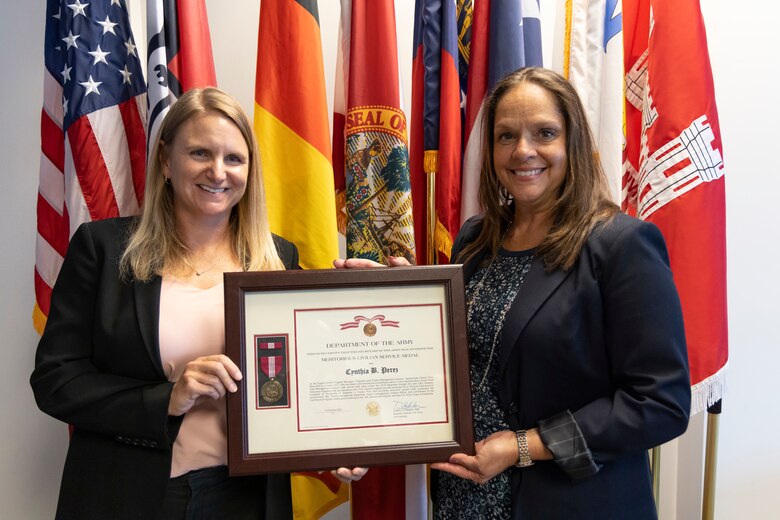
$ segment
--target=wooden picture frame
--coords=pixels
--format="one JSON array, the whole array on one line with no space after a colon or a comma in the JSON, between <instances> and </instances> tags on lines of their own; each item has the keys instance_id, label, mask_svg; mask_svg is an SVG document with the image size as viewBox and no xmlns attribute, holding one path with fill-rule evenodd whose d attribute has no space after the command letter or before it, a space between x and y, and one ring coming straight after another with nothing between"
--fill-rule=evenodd
<instances>
[{"instance_id":1,"label":"wooden picture frame","mask_svg":"<svg viewBox=\"0 0 780 520\"><path fill-rule=\"evenodd\" d=\"M243 375L238 391L228 395L228 463L230 475L320 470L342 467L409 464L445 461L455 452L475 453L468 361L463 273L460 265L439 266L225 273L226 354L240 367Z\"/></svg>"}]
</instances>

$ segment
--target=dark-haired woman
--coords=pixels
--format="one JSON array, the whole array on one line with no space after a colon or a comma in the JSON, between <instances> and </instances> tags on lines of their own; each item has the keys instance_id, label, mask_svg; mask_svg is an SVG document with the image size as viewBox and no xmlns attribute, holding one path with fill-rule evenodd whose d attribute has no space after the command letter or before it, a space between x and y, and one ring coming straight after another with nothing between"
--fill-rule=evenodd
<instances>
[{"instance_id":1,"label":"dark-haired woman","mask_svg":"<svg viewBox=\"0 0 780 520\"><path fill-rule=\"evenodd\" d=\"M688 423L690 392L682 314L663 239L657 227L622 214L611 200L581 102L572 86L557 73L537 67L517 70L500 81L486 102L484 154L479 195L484 214L466 221L454 244L452 258L463 264L467 283L467 310L475 432L478 440L475 457L456 453L449 462L432 465L440 471L434 487L436 519L656 519L647 450L684 433Z\"/></svg>"}]
</instances>

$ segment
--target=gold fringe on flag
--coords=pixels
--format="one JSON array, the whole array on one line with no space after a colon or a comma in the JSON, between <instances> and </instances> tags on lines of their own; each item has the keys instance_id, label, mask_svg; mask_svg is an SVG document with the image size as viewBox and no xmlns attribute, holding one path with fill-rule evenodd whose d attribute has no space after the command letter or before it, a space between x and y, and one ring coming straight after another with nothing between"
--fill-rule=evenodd
<instances>
[{"instance_id":1,"label":"gold fringe on flag","mask_svg":"<svg viewBox=\"0 0 780 520\"><path fill-rule=\"evenodd\" d=\"M39 335L42 335L47 321L47 317L42 311L36 303L33 310L32 315L33 326Z\"/></svg>"},{"instance_id":2,"label":"gold fringe on flag","mask_svg":"<svg viewBox=\"0 0 780 520\"><path fill-rule=\"evenodd\" d=\"M346 209L346 193L343 189L339 191L336 191L335 198L336 196L336 210L337 226L338 232L342 235L346 235L346 224L347 220Z\"/></svg>"},{"instance_id":3,"label":"gold fringe on flag","mask_svg":"<svg viewBox=\"0 0 780 520\"><path fill-rule=\"evenodd\" d=\"M451 260L450 256L453 243L453 240L450 233L437 217L436 221L435 242L437 251L442 253L446 256L448 260Z\"/></svg>"}]
</instances>

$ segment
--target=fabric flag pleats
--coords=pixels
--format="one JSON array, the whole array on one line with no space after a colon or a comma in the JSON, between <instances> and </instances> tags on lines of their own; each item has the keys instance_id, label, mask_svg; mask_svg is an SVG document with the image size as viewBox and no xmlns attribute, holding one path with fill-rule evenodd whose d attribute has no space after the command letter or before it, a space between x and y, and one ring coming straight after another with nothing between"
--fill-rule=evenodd
<instances>
[{"instance_id":1,"label":"fabric flag pleats","mask_svg":"<svg viewBox=\"0 0 780 520\"><path fill-rule=\"evenodd\" d=\"M466 98L465 135L465 147L462 171L462 193L460 218L462 222L481 211L478 200L478 187L482 156L482 105L485 97L501 77L523 66L542 66L541 26L538 0L521 0L513 1L481 0L474 3L471 29L470 52L468 63L468 77Z\"/></svg>"},{"instance_id":2,"label":"fabric flag pleats","mask_svg":"<svg viewBox=\"0 0 780 520\"><path fill-rule=\"evenodd\" d=\"M39 333L43 331L48 313L50 296L71 236L81 223L105 218L137 214L143 199L145 172L146 135L144 122L146 117L146 88L126 9L118 2L95 2L87 3L50 0L46 3L44 97L41 119L41 155L39 177L35 279L36 304L33 313L34 326Z\"/></svg>"},{"instance_id":3,"label":"fabric flag pleats","mask_svg":"<svg viewBox=\"0 0 780 520\"><path fill-rule=\"evenodd\" d=\"M701 411L721 398L728 356L727 337L725 219L725 185L720 130L704 25L698 1L672 2L652 0L640 0L623 4L626 96L626 147L623 186L623 209L656 224L664 234L668 246L671 266L682 303L689 357L693 395L692 413Z\"/></svg>"},{"instance_id":4,"label":"fabric flag pleats","mask_svg":"<svg viewBox=\"0 0 780 520\"><path fill-rule=\"evenodd\" d=\"M299 248L301 265L306 268L329 268L338 254L337 234L330 139L317 2L313 0L263 0L260 12L255 90L254 124L259 144L269 220L273 232L294 242ZM298 473L291 475L293 515L296 520L315 520L348 499L348 487L326 471Z\"/></svg>"},{"instance_id":5,"label":"fabric flag pleats","mask_svg":"<svg viewBox=\"0 0 780 520\"><path fill-rule=\"evenodd\" d=\"M400 92L394 4L392 0L342 0L342 10L336 95L343 97L334 101L335 110L343 110L343 119L334 116L334 146L344 146L334 156L345 163L334 170L345 172L345 183L337 178L335 186L343 186L345 195L347 256L366 258L385 263L388 256L404 257L415 262L415 248L407 137L407 125Z\"/></svg>"},{"instance_id":6,"label":"fabric flag pleats","mask_svg":"<svg viewBox=\"0 0 780 520\"><path fill-rule=\"evenodd\" d=\"M426 263L429 258L426 237L432 232L435 264L440 254L445 263L449 258L452 242L460 227L460 212L461 122L457 11L454 2L438 0L417 0L415 8L412 110L410 153L416 245L418 264ZM435 203L435 226L429 226L428 198L431 187L434 191L432 198ZM431 175L434 181L429 187L427 182Z\"/></svg>"},{"instance_id":7,"label":"fabric flag pleats","mask_svg":"<svg viewBox=\"0 0 780 520\"><path fill-rule=\"evenodd\" d=\"M576 89L585 107L598 149L601 162L610 184L613 200L619 204L621 200L622 170L624 138L623 123L624 118L623 73L623 33L621 0L567 0L559 3L556 21L557 37L554 43L553 69L565 76Z\"/></svg>"},{"instance_id":8,"label":"fabric flag pleats","mask_svg":"<svg viewBox=\"0 0 780 520\"><path fill-rule=\"evenodd\" d=\"M317 520L335 508L349 499L349 486L340 481L328 471L320 471L316 472L309 472L293 473L291 477L293 517L296 520Z\"/></svg>"},{"instance_id":9,"label":"fabric flag pleats","mask_svg":"<svg viewBox=\"0 0 780 520\"><path fill-rule=\"evenodd\" d=\"M295 243L299 248L301 266L305 268L329 268L338 256L338 246L330 136L317 2L313 0L265 0L261 3L255 90L255 128L258 138L270 225L273 232Z\"/></svg>"},{"instance_id":10,"label":"fabric flag pleats","mask_svg":"<svg viewBox=\"0 0 780 520\"><path fill-rule=\"evenodd\" d=\"M149 143L153 143L161 123L170 107L183 93L192 88L217 86L205 0L147 0L147 34L149 35L148 58Z\"/></svg>"}]
</instances>

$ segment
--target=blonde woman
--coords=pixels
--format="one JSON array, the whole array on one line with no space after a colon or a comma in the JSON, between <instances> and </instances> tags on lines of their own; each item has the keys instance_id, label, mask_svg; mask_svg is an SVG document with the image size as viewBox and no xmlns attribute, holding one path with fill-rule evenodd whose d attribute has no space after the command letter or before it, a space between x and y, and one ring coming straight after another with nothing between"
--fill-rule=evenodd
<instances>
[{"instance_id":1,"label":"blonde woman","mask_svg":"<svg viewBox=\"0 0 780 520\"><path fill-rule=\"evenodd\" d=\"M237 101L215 87L188 91L172 107L163 124L150 159L142 216L84 223L74 235L53 292L48 323L39 344L31 382L39 408L74 427L63 474L57 518L99 519L248 518L283 518L290 515L289 476L227 478L226 420L225 393L236 391L242 377L237 366L224 355L223 272L236 271L297 269L299 256L294 245L270 233L267 220L258 151L250 122Z\"/></svg>"}]
</instances>

